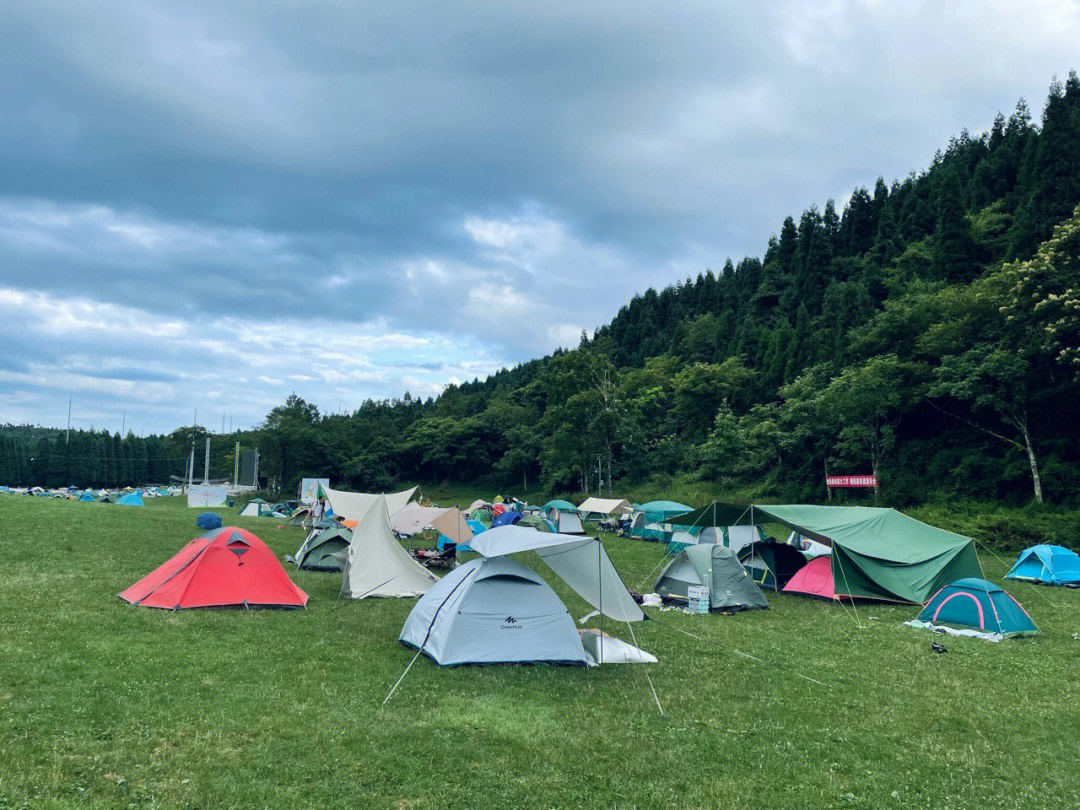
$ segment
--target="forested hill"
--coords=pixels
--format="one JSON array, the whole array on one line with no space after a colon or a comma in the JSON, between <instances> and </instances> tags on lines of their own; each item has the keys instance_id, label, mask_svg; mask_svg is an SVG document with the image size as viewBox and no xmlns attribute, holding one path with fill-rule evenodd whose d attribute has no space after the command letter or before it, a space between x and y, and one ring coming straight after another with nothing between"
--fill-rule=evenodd
<instances>
[{"instance_id":1,"label":"forested hill","mask_svg":"<svg viewBox=\"0 0 1080 810\"><path fill-rule=\"evenodd\" d=\"M288 489L300 475L324 475L353 488L384 489L405 481L481 481L502 489L539 481L553 492L585 489L594 481L598 456L625 485L659 474L697 475L766 497L821 498L825 473L877 473L884 498L895 504L954 495L1021 502L1033 499L1077 502L1080 485L1080 212L1080 81L1072 73L1064 83L1054 83L1038 123L1022 101L1010 117L999 115L985 133L953 137L924 172L855 190L840 212L831 200L784 221L761 257L727 263L676 286L639 295L580 346L446 391L437 399L366 402L351 414L326 416L295 396L273 411L256 436L267 472Z\"/></svg>"}]
</instances>

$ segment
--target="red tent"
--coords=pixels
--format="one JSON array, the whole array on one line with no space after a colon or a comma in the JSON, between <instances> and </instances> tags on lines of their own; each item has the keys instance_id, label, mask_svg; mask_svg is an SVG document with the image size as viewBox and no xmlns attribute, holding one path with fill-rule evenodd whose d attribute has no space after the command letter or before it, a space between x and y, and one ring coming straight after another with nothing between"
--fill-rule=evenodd
<instances>
[{"instance_id":1,"label":"red tent","mask_svg":"<svg viewBox=\"0 0 1080 810\"><path fill-rule=\"evenodd\" d=\"M254 534L239 528L224 527L192 540L179 553L148 575L119 594L120 598L137 605L167 609L241 606L246 607L304 607L308 598L307 594L294 585L272 551Z\"/></svg>"},{"instance_id":2,"label":"red tent","mask_svg":"<svg viewBox=\"0 0 1080 810\"><path fill-rule=\"evenodd\" d=\"M835 600L843 599L850 600L847 596L838 597L835 591L831 556L826 555L815 558L798 570L788 583L783 588L783 592L802 594Z\"/></svg>"}]
</instances>

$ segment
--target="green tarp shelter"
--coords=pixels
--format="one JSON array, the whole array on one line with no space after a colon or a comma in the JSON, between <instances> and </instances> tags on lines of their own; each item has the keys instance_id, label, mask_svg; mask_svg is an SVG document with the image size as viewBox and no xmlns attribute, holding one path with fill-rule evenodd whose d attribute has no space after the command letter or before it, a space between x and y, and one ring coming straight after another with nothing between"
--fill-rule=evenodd
<instances>
[{"instance_id":1,"label":"green tarp shelter","mask_svg":"<svg viewBox=\"0 0 1080 810\"><path fill-rule=\"evenodd\" d=\"M950 582L967 577L983 577L973 539L928 525L890 508L805 505L757 505L717 504L720 522L728 525L781 524L805 536L831 546L833 578L837 595L920 604L924 604L930 596Z\"/></svg>"},{"instance_id":2,"label":"green tarp shelter","mask_svg":"<svg viewBox=\"0 0 1080 810\"><path fill-rule=\"evenodd\" d=\"M709 544L688 547L678 554L662 571L654 586L654 591L666 601L685 603L688 598L688 589L692 586L705 586L709 588L710 611L733 611L768 608L768 602L761 590L738 560L734 552L721 545Z\"/></svg>"}]
</instances>

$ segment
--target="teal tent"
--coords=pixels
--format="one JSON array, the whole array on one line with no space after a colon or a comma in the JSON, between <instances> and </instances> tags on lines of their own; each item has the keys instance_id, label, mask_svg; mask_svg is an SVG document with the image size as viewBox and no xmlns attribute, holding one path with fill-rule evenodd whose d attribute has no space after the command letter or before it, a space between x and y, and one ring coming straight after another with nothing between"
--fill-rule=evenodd
<instances>
[{"instance_id":1,"label":"teal tent","mask_svg":"<svg viewBox=\"0 0 1080 810\"><path fill-rule=\"evenodd\" d=\"M670 526L670 518L690 512L692 507L678 502L659 500L634 506L631 515L631 523L628 536L636 538L665 542L671 539L672 530Z\"/></svg>"},{"instance_id":2,"label":"teal tent","mask_svg":"<svg viewBox=\"0 0 1080 810\"><path fill-rule=\"evenodd\" d=\"M892 509L872 507L842 507L811 505L755 505L719 504L719 520L726 525L780 524L832 548L831 563L835 591L838 596L924 604L929 596L950 582L967 577L982 577L973 539L928 525Z\"/></svg>"},{"instance_id":3,"label":"teal tent","mask_svg":"<svg viewBox=\"0 0 1080 810\"><path fill-rule=\"evenodd\" d=\"M999 635L1004 638L1038 634L1039 630L1021 605L1008 593L996 585L980 578L966 578L954 582L944 587L931 598L917 620L921 624L933 627L967 628L982 633Z\"/></svg>"},{"instance_id":4,"label":"teal tent","mask_svg":"<svg viewBox=\"0 0 1080 810\"><path fill-rule=\"evenodd\" d=\"M143 507L144 504L140 493L136 491L124 494L116 500L116 505L133 506Z\"/></svg>"},{"instance_id":5,"label":"teal tent","mask_svg":"<svg viewBox=\"0 0 1080 810\"><path fill-rule=\"evenodd\" d=\"M710 611L734 611L768 608L768 600L731 550L721 545L709 544L688 547L678 554L662 571L652 589L666 601L685 605L688 599L690 586L709 587Z\"/></svg>"}]
</instances>

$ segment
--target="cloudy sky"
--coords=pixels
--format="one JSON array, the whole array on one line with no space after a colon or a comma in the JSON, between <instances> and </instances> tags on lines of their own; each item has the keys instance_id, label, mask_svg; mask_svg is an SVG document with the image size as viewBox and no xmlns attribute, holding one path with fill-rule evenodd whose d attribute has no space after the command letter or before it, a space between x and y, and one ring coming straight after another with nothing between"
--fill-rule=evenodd
<instances>
[{"instance_id":1,"label":"cloudy sky","mask_svg":"<svg viewBox=\"0 0 1080 810\"><path fill-rule=\"evenodd\" d=\"M331 411L353 408L365 398L436 393L447 382L471 379L562 346L610 318L633 294L761 250L784 216L831 197L843 202L854 187L924 167L951 134L982 130L1024 95L1038 115L1052 77L1080 66L1080 11L1073 2L820 2L808 3L458 2L450 4L217 2L71 4L36 0L0 8L0 421L63 425L71 396L75 426L162 431L197 417L211 428L253 425L292 391Z\"/></svg>"}]
</instances>

